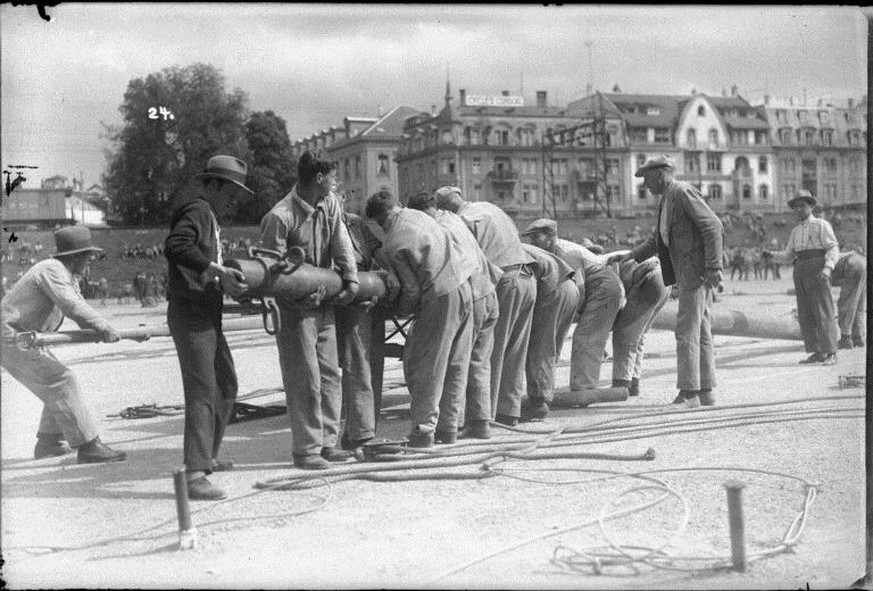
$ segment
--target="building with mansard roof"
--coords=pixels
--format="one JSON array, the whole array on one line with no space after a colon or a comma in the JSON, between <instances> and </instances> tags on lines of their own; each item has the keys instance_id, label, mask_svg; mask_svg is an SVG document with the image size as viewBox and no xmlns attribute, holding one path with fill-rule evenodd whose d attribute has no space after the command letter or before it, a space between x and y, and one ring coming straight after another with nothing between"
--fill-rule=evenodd
<instances>
[{"instance_id":1,"label":"building with mansard roof","mask_svg":"<svg viewBox=\"0 0 873 591\"><path fill-rule=\"evenodd\" d=\"M857 104L850 99L846 107L839 107L819 101L816 105L795 105L793 100L786 104L776 104L765 96L765 104L760 107L767 118L777 171L779 200L783 204L801 188L810 191L823 206L836 207L866 203L866 141L866 96Z\"/></svg>"},{"instance_id":2,"label":"building with mansard roof","mask_svg":"<svg viewBox=\"0 0 873 591\"><path fill-rule=\"evenodd\" d=\"M419 110L406 106L398 106L376 118L360 117L345 117L342 127L332 127L292 144L292 153L296 158L306 150L322 150L326 157L338 161L339 165L337 178L342 182L347 198L346 209L351 212L362 214L367 197L385 188L398 195L398 173L395 158L405 122L409 117L419 114Z\"/></svg>"},{"instance_id":3,"label":"building with mansard roof","mask_svg":"<svg viewBox=\"0 0 873 591\"><path fill-rule=\"evenodd\" d=\"M447 82L443 108L437 113L419 115L408 120L398 152L397 161L400 177L400 196L403 201L418 191L433 191L443 185L453 185L461 188L465 198L471 201L486 200L499 205L510 214L525 218L566 214L594 214L596 209L594 194L594 148L590 142L576 142L572 145L556 145L546 149L546 137L551 133L574 129L585 121L587 114L564 107L549 105L547 91L537 91L535 104L526 104L524 97L510 95L507 90L498 95L474 95L460 89L457 107ZM607 124L605 153L611 166L606 174L608 187L615 200L620 201L626 190L622 185L626 149L619 119L613 118Z\"/></svg>"},{"instance_id":4,"label":"building with mansard roof","mask_svg":"<svg viewBox=\"0 0 873 591\"><path fill-rule=\"evenodd\" d=\"M769 211L777 209L773 188L775 184L767 119L762 110L753 106L740 96L734 86L730 96L714 97L695 92L690 95L664 95L613 93L602 93L604 109L621 117L628 142L628 161L622 183L631 188L624 204L625 211L636 211L649 209L653 200L640 179L633 176L636 169L655 154L668 154L676 163L676 178L697 185L714 210ZM569 103L569 109L590 108L596 97L592 96Z\"/></svg>"}]
</instances>

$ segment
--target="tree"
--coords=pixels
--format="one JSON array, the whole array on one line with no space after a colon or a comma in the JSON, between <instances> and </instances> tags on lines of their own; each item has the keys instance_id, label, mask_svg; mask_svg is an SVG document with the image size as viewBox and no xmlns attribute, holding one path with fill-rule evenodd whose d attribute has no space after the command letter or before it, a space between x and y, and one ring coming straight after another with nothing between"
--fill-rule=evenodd
<instances>
[{"instance_id":1,"label":"tree","mask_svg":"<svg viewBox=\"0 0 873 591\"><path fill-rule=\"evenodd\" d=\"M240 210L238 221L245 223L258 223L261 219L292 187L296 180L296 161L292 155L291 144L287 131L286 122L272 111L253 112L245 125L246 137L251 153L251 163L248 182L255 194L247 197Z\"/></svg>"},{"instance_id":2,"label":"tree","mask_svg":"<svg viewBox=\"0 0 873 591\"><path fill-rule=\"evenodd\" d=\"M203 170L209 157L218 154L229 154L249 161L249 151L245 136L244 122L247 116L247 97L243 91L226 92L224 75L212 65L199 63L184 67L173 66L129 82L120 110L124 121L119 129L108 128L113 147L108 156L108 171L103 178L103 183L116 211L125 222L153 225L166 223L174 207L193 196L199 188L192 176Z\"/></svg>"}]
</instances>

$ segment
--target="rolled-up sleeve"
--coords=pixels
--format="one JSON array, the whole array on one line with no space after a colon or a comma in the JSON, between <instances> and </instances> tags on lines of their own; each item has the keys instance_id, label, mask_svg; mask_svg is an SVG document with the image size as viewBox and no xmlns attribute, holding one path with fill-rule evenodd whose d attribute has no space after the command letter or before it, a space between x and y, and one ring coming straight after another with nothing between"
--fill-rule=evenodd
<instances>
[{"instance_id":1,"label":"rolled-up sleeve","mask_svg":"<svg viewBox=\"0 0 873 591\"><path fill-rule=\"evenodd\" d=\"M394 250L389 253L388 260L393 271L401 285L401 290L398 305L398 309L402 315L412 314L416 312L420 304L421 292L417 276L408 259L408 253L402 250Z\"/></svg>"},{"instance_id":2,"label":"rolled-up sleeve","mask_svg":"<svg viewBox=\"0 0 873 591\"><path fill-rule=\"evenodd\" d=\"M260 234L261 246L266 249L274 250L284 255L287 249L287 236L288 228L281 218L273 212L268 212L262 219L260 226Z\"/></svg>"}]
</instances>

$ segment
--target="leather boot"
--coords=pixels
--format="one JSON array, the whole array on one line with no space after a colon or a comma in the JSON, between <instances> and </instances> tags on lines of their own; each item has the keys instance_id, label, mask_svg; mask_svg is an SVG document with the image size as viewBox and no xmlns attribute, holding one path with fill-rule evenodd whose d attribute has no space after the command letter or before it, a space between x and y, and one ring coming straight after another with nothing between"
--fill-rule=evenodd
<instances>
[{"instance_id":1,"label":"leather boot","mask_svg":"<svg viewBox=\"0 0 873 591\"><path fill-rule=\"evenodd\" d=\"M640 382L639 378L632 378L631 383L629 389L628 387L630 397L636 397L640 395Z\"/></svg>"},{"instance_id":2,"label":"leather boot","mask_svg":"<svg viewBox=\"0 0 873 591\"><path fill-rule=\"evenodd\" d=\"M456 443L457 439L457 429L445 430L437 429L434 434L434 438L436 443L447 444L452 444Z\"/></svg>"},{"instance_id":3,"label":"leather boot","mask_svg":"<svg viewBox=\"0 0 873 591\"><path fill-rule=\"evenodd\" d=\"M547 417L549 413L549 407L543 398L527 398L522 404L521 406L519 422L528 422L536 420L541 420Z\"/></svg>"},{"instance_id":4,"label":"leather boot","mask_svg":"<svg viewBox=\"0 0 873 591\"><path fill-rule=\"evenodd\" d=\"M851 337L848 335L842 335L838 342L838 349L849 349L853 348L853 343Z\"/></svg>"},{"instance_id":5,"label":"leather boot","mask_svg":"<svg viewBox=\"0 0 873 591\"><path fill-rule=\"evenodd\" d=\"M99 436L90 442L78 447L77 462L78 464L120 462L125 460L127 456L125 452L120 452L112 449L101 442Z\"/></svg>"},{"instance_id":6,"label":"leather boot","mask_svg":"<svg viewBox=\"0 0 873 591\"><path fill-rule=\"evenodd\" d=\"M492 435L489 422L488 420L474 420L470 421L469 430L469 436L478 439L490 439Z\"/></svg>"},{"instance_id":7,"label":"leather boot","mask_svg":"<svg viewBox=\"0 0 873 591\"><path fill-rule=\"evenodd\" d=\"M209 482L207 478L204 476L187 482L188 496L189 500L221 500L226 498L227 494L220 488Z\"/></svg>"},{"instance_id":8,"label":"leather boot","mask_svg":"<svg viewBox=\"0 0 873 591\"><path fill-rule=\"evenodd\" d=\"M37 433L37 442L34 449L34 459L42 459L48 457L56 457L65 455L71 453L72 450L64 439L62 434Z\"/></svg>"}]
</instances>

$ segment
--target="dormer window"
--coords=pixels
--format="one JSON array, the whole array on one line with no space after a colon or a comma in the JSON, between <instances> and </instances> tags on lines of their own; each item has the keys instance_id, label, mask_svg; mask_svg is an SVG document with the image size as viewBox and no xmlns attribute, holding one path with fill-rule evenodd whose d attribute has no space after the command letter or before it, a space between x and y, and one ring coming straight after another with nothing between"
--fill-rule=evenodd
<instances>
[{"instance_id":1,"label":"dormer window","mask_svg":"<svg viewBox=\"0 0 873 591\"><path fill-rule=\"evenodd\" d=\"M656 107L648 107L646 111L646 114L651 116L655 115L659 115L662 113L661 112L660 108Z\"/></svg>"}]
</instances>

